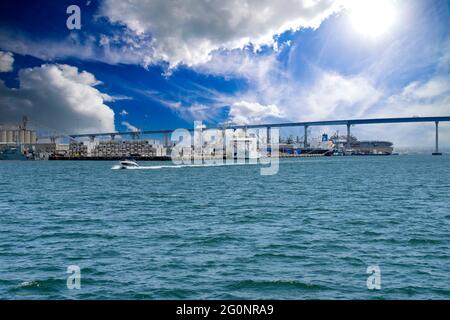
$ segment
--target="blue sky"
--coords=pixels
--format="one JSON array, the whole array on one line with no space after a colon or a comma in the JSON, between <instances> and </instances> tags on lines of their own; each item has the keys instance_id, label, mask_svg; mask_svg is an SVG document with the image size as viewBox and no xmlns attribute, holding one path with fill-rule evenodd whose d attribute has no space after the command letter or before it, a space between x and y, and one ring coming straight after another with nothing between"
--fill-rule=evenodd
<instances>
[{"instance_id":1,"label":"blue sky","mask_svg":"<svg viewBox=\"0 0 450 320\"><path fill-rule=\"evenodd\" d=\"M26 113L37 126L65 133L117 130L191 127L194 120L203 120L208 126L230 121L236 123L250 123L374 117L450 115L450 83L449 79L450 39L449 1L410 0L348 1L309 0L257 1L209 1L197 0L175 1L120 1L116 0L82 1L1 1L0 11L0 125L14 124ZM421 141L424 145L432 141L433 132L425 125L419 128L409 126L357 128L355 132L362 138L384 138L406 146ZM81 10L81 30L69 30L66 26L67 6L77 4ZM450 143L450 130L443 125L441 141ZM339 128L320 128L315 131L334 132ZM286 133L302 134L298 129Z\"/></svg>"}]
</instances>

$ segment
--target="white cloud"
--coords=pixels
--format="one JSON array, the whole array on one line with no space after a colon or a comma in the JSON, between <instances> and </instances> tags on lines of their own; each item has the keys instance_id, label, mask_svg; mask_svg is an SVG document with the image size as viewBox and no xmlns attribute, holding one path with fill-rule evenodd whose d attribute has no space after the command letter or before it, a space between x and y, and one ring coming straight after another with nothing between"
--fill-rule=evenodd
<instances>
[{"instance_id":1,"label":"white cloud","mask_svg":"<svg viewBox=\"0 0 450 320\"><path fill-rule=\"evenodd\" d=\"M168 61L172 67L182 63L190 66L207 62L212 51L223 48L228 49L242 48L246 45L251 44L257 49L261 46L274 44L273 37L286 31L309 27L317 28L326 17L340 9L342 1L320 0L282 0L278 1L268 0L231 0L225 1L191 0L172 1L162 0L105 0L100 7L101 14L109 18L111 22L123 24L138 35L151 34L153 51L147 56L148 62L161 61ZM107 40L103 39L102 43L108 44Z\"/></svg>"},{"instance_id":2,"label":"white cloud","mask_svg":"<svg viewBox=\"0 0 450 320\"><path fill-rule=\"evenodd\" d=\"M162 62L168 62L171 69L181 63L191 66L200 65L208 62L216 52L247 48L257 51L263 45L272 46L275 52L280 50L290 41L280 45L274 38L285 31L303 28L317 28L323 20L346 5L346 0L282 0L278 1L264 0L239 0L221 1L199 0L168 1L162 0L104 0L100 6L100 14L106 16L111 21L125 26L109 29L108 34L87 34L83 36L73 33L58 42L48 39L34 39L19 31L13 32L7 29L0 29L0 41L2 49L25 55L31 55L46 61L74 57L85 60L101 61L111 64L139 64L146 67Z\"/></svg>"},{"instance_id":3,"label":"white cloud","mask_svg":"<svg viewBox=\"0 0 450 320\"><path fill-rule=\"evenodd\" d=\"M182 105L181 102L162 101L160 102L170 108L179 116L185 120L190 121L188 122L201 121L214 123L218 120L218 116L220 112L220 107L212 105L207 105L200 103L194 103L187 105Z\"/></svg>"},{"instance_id":4,"label":"white cloud","mask_svg":"<svg viewBox=\"0 0 450 320\"><path fill-rule=\"evenodd\" d=\"M182 118L187 120L190 121L209 121L214 120L215 116L214 108L205 105L200 103L193 103L193 104L186 107L186 106L181 108L179 107L177 108L175 104L175 110Z\"/></svg>"},{"instance_id":5,"label":"white cloud","mask_svg":"<svg viewBox=\"0 0 450 320\"><path fill-rule=\"evenodd\" d=\"M315 73L309 77L307 82L290 73L289 67L284 66L278 59L278 53L256 54L248 50L229 50L213 52L210 62L193 67L196 71L220 76L245 79L248 83L247 91L231 96L219 95L213 98L223 102L222 105L230 104L230 120L245 122L251 119L255 121L273 119L271 120L300 121L309 121L342 118L357 118L367 113L371 106L378 102L384 95L383 91L379 89L366 77L362 75L345 76L335 72L321 70L315 67ZM243 108L241 102L249 103L255 106L272 106L271 108ZM248 113L241 117L241 109ZM263 112L267 112L267 117L263 117ZM256 114L252 115L253 110L254 109Z\"/></svg>"},{"instance_id":6,"label":"white cloud","mask_svg":"<svg viewBox=\"0 0 450 320\"><path fill-rule=\"evenodd\" d=\"M406 98L420 98L424 99L429 98L434 98L450 91L450 78L446 77L435 77L424 83L421 83L417 81L412 83L405 87L402 95Z\"/></svg>"},{"instance_id":7,"label":"white cloud","mask_svg":"<svg viewBox=\"0 0 450 320\"><path fill-rule=\"evenodd\" d=\"M119 114L119 115L124 116L128 115L128 112L126 110L122 110Z\"/></svg>"},{"instance_id":8,"label":"white cloud","mask_svg":"<svg viewBox=\"0 0 450 320\"><path fill-rule=\"evenodd\" d=\"M255 124L262 123L266 121L274 120L279 119L283 117L282 113L276 105L262 105L256 102L238 101L233 104L230 109L229 116L231 121L236 124Z\"/></svg>"},{"instance_id":9,"label":"white cloud","mask_svg":"<svg viewBox=\"0 0 450 320\"><path fill-rule=\"evenodd\" d=\"M417 116L423 117L428 116L448 116L450 113L450 82L446 79L439 76L435 76L426 81L420 82L416 81L409 84L399 93L389 96L385 101L385 103L370 114L372 116L408 117Z\"/></svg>"},{"instance_id":10,"label":"white cloud","mask_svg":"<svg viewBox=\"0 0 450 320\"><path fill-rule=\"evenodd\" d=\"M251 102L263 106L276 106L276 111L274 108L258 109L254 117L251 114L253 107L247 110L246 119L264 120L260 111L264 110L267 114L266 119L283 118L287 121L309 121L342 118L355 118L363 116L369 109L383 97L384 93L379 89L368 79L362 76L344 76L337 73L317 70L315 75L306 83L297 79L286 72L273 55L247 60L250 62L241 64L237 63L236 76L241 76L249 82L249 89L245 93L236 95L232 104L244 101ZM230 111L230 117L235 117Z\"/></svg>"},{"instance_id":11,"label":"white cloud","mask_svg":"<svg viewBox=\"0 0 450 320\"><path fill-rule=\"evenodd\" d=\"M128 122L124 121L122 121L121 124L127 128L127 129L131 131L136 132L140 131L139 128L138 128L134 126Z\"/></svg>"},{"instance_id":12,"label":"white cloud","mask_svg":"<svg viewBox=\"0 0 450 320\"><path fill-rule=\"evenodd\" d=\"M247 80L248 88L244 91L231 95L217 92L201 87L198 91L187 95L201 95L201 99L209 99L209 114L207 108L194 108L185 111L186 104L152 95L151 98L176 111L183 117L189 121L196 110L197 114L210 115L218 114L217 108L229 107L229 120L238 123L278 122L323 120L341 118L357 118L367 113L371 106L378 102L384 95L383 91L379 89L368 79L363 76L344 76L337 73L318 70L306 83L289 74L278 60L276 53L259 55L247 50L233 50L221 52L215 52L209 62L193 67L199 72L233 78L241 78Z\"/></svg>"},{"instance_id":13,"label":"white cloud","mask_svg":"<svg viewBox=\"0 0 450 320\"><path fill-rule=\"evenodd\" d=\"M235 97L225 94L212 89L187 80L184 84L188 86L174 86L175 91L170 93L151 90L134 90L138 93L168 108L174 113L183 119L189 122L196 121L203 121L213 123L215 123L223 117L223 109L235 102ZM204 101L201 104L198 100Z\"/></svg>"},{"instance_id":14,"label":"white cloud","mask_svg":"<svg viewBox=\"0 0 450 320\"><path fill-rule=\"evenodd\" d=\"M382 97L383 93L372 85L366 78L359 76L345 77L336 73L324 73L316 82L312 88L303 89L302 98L298 102L305 107L300 111L309 119L318 119L316 120L335 118L357 118L362 116L367 113L368 108L378 101Z\"/></svg>"},{"instance_id":15,"label":"white cloud","mask_svg":"<svg viewBox=\"0 0 450 320\"><path fill-rule=\"evenodd\" d=\"M67 65L53 64L45 64L39 67L23 69L18 73L20 88L8 88L0 80L0 118L4 124L17 124L23 115L27 115L35 126L59 133L103 132L114 131L114 111L103 103L111 98L94 87L101 83L96 79L94 75L85 71L80 71L75 67Z\"/></svg>"},{"instance_id":16,"label":"white cloud","mask_svg":"<svg viewBox=\"0 0 450 320\"><path fill-rule=\"evenodd\" d=\"M82 39L73 32L67 37L58 41L43 38L31 38L27 35L20 33L20 31L13 33L7 30L0 28L0 38L1 48L22 55L30 55L48 61L73 57L84 60L100 61L110 64L128 64L148 66L151 62L148 56L152 56L152 43L147 36L136 35L131 31L114 31L115 33L109 36L101 35L97 36L89 35Z\"/></svg>"},{"instance_id":17,"label":"white cloud","mask_svg":"<svg viewBox=\"0 0 450 320\"><path fill-rule=\"evenodd\" d=\"M194 70L201 73L225 77L226 78L244 78L252 82L261 81L265 81L269 75L280 71L276 70L281 66L278 66L277 55L273 53L264 55L262 54L255 53L248 49L241 50L236 49L234 50L226 50L216 51L211 54L211 59L205 63L194 66Z\"/></svg>"},{"instance_id":18,"label":"white cloud","mask_svg":"<svg viewBox=\"0 0 450 320\"><path fill-rule=\"evenodd\" d=\"M13 66L14 60L13 54L10 52L8 52L0 51L0 72L9 72L13 70Z\"/></svg>"}]
</instances>

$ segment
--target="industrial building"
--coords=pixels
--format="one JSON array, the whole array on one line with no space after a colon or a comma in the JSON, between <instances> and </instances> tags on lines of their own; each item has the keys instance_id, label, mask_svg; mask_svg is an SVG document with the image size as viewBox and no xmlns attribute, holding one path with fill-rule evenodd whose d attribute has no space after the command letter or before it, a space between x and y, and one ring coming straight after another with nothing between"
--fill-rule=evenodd
<instances>
[{"instance_id":1,"label":"industrial building","mask_svg":"<svg viewBox=\"0 0 450 320\"><path fill-rule=\"evenodd\" d=\"M88 146L83 143L84 142L72 141L69 145L68 156L71 157L75 158L78 157L87 157L88 155Z\"/></svg>"},{"instance_id":2,"label":"industrial building","mask_svg":"<svg viewBox=\"0 0 450 320\"><path fill-rule=\"evenodd\" d=\"M106 158L128 157L132 156L143 157L161 157L167 155L167 149L161 145L158 140L113 140L109 141L101 141L93 143L87 142L87 143L76 141L72 141L69 145L68 156L72 158L83 157Z\"/></svg>"},{"instance_id":3,"label":"industrial building","mask_svg":"<svg viewBox=\"0 0 450 320\"><path fill-rule=\"evenodd\" d=\"M158 156L166 156L166 148L162 146L158 140L130 140L113 140L109 141L100 141L93 149L90 156L99 157L124 157L136 155L145 157Z\"/></svg>"}]
</instances>

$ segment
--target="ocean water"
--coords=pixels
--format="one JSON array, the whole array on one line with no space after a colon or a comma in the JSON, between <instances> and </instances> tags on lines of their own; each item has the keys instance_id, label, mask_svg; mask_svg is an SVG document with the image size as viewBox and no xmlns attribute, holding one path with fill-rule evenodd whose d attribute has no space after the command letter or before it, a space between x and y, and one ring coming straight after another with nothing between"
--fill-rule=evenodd
<instances>
[{"instance_id":1,"label":"ocean water","mask_svg":"<svg viewBox=\"0 0 450 320\"><path fill-rule=\"evenodd\" d=\"M450 299L450 156L424 156L362 157L336 157L281 160L279 174L272 176L260 176L259 166L191 167L174 169L161 167L150 170L110 170L116 162L0 162L0 299L388 299ZM69 290L66 285L68 265L80 266L81 272L81 289ZM366 286L368 265L380 267L381 290L369 290ZM168 163L146 163L148 167Z\"/></svg>"}]
</instances>

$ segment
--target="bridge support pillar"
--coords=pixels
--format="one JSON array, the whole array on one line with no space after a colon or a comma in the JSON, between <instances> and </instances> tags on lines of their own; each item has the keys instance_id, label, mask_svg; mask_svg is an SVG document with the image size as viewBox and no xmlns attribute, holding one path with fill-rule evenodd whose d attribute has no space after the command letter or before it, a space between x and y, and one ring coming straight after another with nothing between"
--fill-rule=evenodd
<instances>
[{"instance_id":1,"label":"bridge support pillar","mask_svg":"<svg viewBox=\"0 0 450 320\"><path fill-rule=\"evenodd\" d=\"M270 134L271 128L272 127L267 127L267 144L268 146L271 142Z\"/></svg>"},{"instance_id":2,"label":"bridge support pillar","mask_svg":"<svg viewBox=\"0 0 450 320\"><path fill-rule=\"evenodd\" d=\"M163 147L168 147L169 145L169 134L170 133L166 132L164 133L163 134Z\"/></svg>"},{"instance_id":3,"label":"bridge support pillar","mask_svg":"<svg viewBox=\"0 0 450 320\"><path fill-rule=\"evenodd\" d=\"M437 120L435 123L435 152L431 154L434 155L441 155L443 154L439 152L439 145L438 141L439 137L439 132L438 126L439 128L439 123Z\"/></svg>"},{"instance_id":4,"label":"bridge support pillar","mask_svg":"<svg viewBox=\"0 0 450 320\"><path fill-rule=\"evenodd\" d=\"M139 132L134 132L131 134L132 140L137 140L139 137Z\"/></svg>"},{"instance_id":5,"label":"bridge support pillar","mask_svg":"<svg viewBox=\"0 0 450 320\"><path fill-rule=\"evenodd\" d=\"M227 149L226 132L226 128L225 125L222 131L222 158L225 159L226 159L227 153Z\"/></svg>"},{"instance_id":6,"label":"bridge support pillar","mask_svg":"<svg viewBox=\"0 0 450 320\"><path fill-rule=\"evenodd\" d=\"M111 134L110 137L113 142L115 139L115 134Z\"/></svg>"},{"instance_id":7,"label":"bridge support pillar","mask_svg":"<svg viewBox=\"0 0 450 320\"><path fill-rule=\"evenodd\" d=\"M304 127L304 148L307 148L308 146L308 127L306 124Z\"/></svg>"},{"instance_id":8,"label":"bridge support pillar","mask_svg":"<svg viewBox=\"0 0 450 320\"><path fill-rule=\"evenodd\" d=\"M90 141L92 144L95 140L96 136L94 135L93 135L89 137L90 139Z\"/></svg>"},{"instance_id":9,"label":"bridge support pillar","mask_svg":"<svg viewBox=\"0 0 450 320\"><path fill-rule=\"evenodd\" d=\"M351 141L350 143L351 137L351 126L348 122L347 127L347 134L346 147L346 151L349 151L351 148Z\"/></svg>"}]
</instances>

